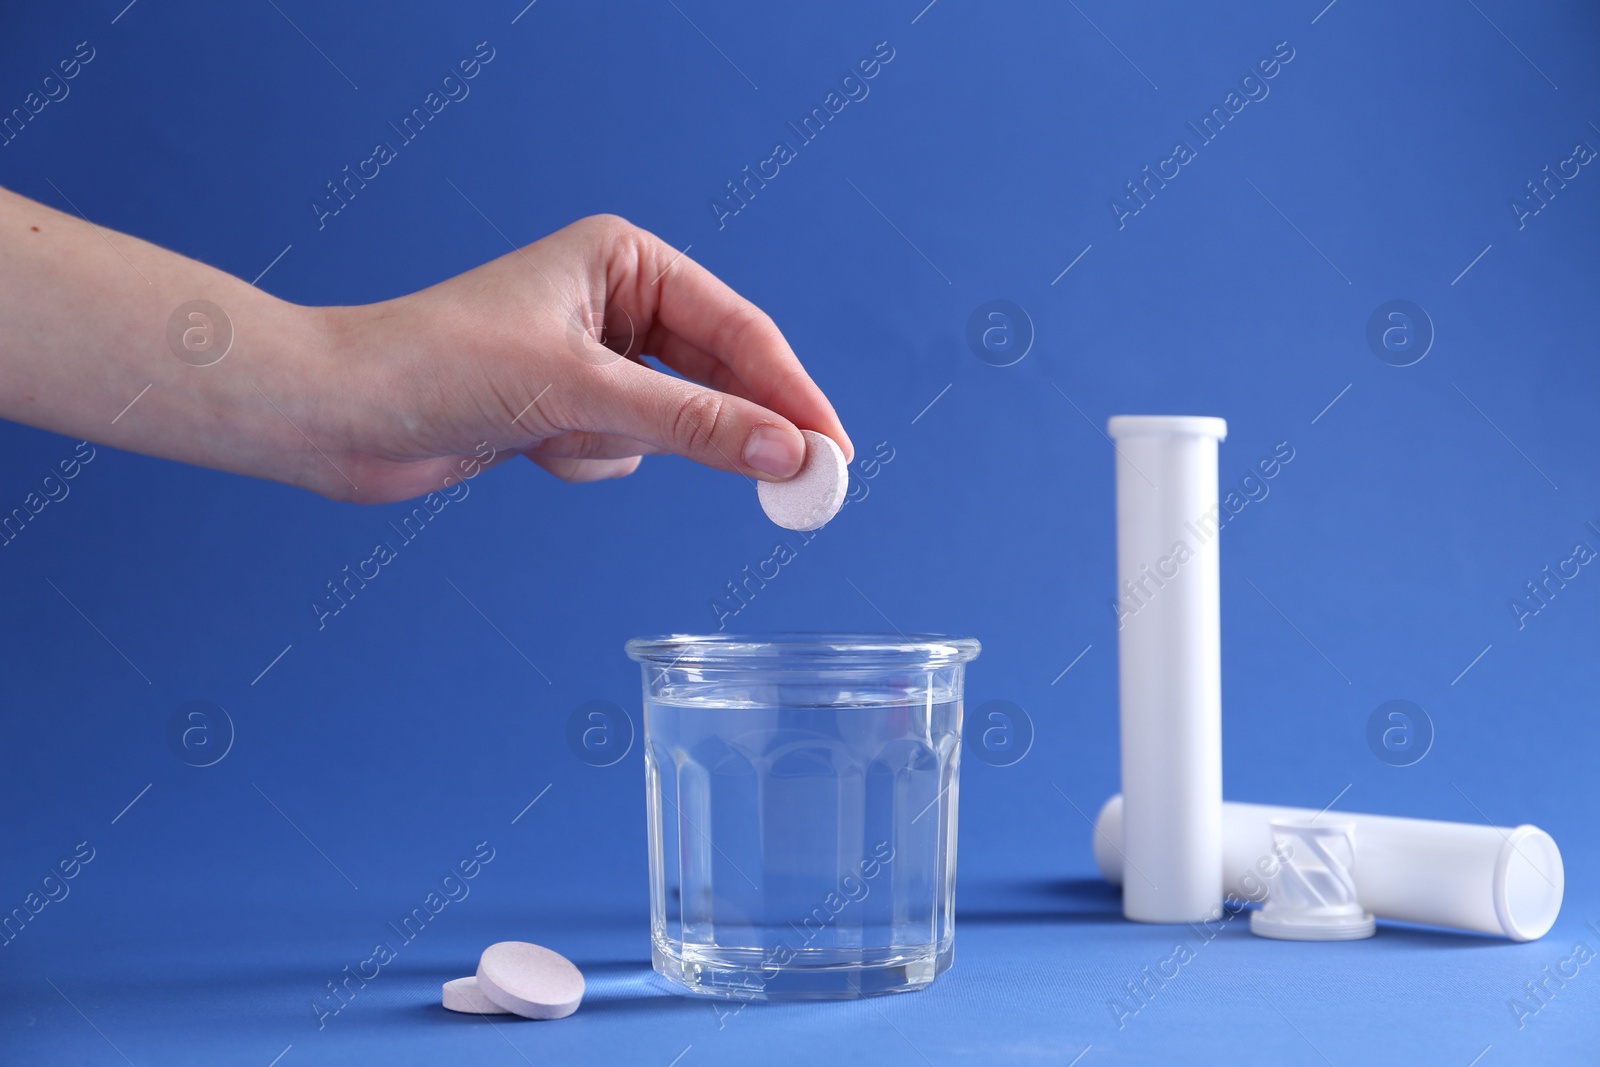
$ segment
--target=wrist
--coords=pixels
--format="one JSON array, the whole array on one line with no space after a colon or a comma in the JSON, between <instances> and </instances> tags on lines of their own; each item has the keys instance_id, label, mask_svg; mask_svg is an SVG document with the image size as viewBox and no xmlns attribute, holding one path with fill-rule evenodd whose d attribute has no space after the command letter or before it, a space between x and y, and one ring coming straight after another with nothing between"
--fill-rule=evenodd
<instances>
[{"instance_id":1,"label":"wrist","mask_svg":"<svg viewBox=\"0 0 1600 1067\"><path fill-rule=\"evenodd\" d=\"M309 328L315 338L313 359L326 396L319 410L319 429L331 446L349 455L398 460L409 458L396 452L400 440L396 430L407 417L400 404L407 375L402 365L409 362L401 349L416 341L394 327L397 310L392 301L368 305L307 308Z\"/></svg>"},{"instance_id":2,"label":"wrist","mask_svg":"<svg viewBox=\"0 0 1600 1067\"><path fill-rule=\"evenodd\" d=\"M372 498L363 476L365 391L347 356L359 329L347 313L361 309L301 306L276 299L260 316L270 342L244 375L241 400L253 406L263 439L261 454L273 469L254 472L340 501L361 502Z\"/></svg>"},{"instance_id":3,"label":"wrist","mask_svg":"<svg viewBox=\"0 0 1600 1067\"><path fill-rule=\"evenodd\" d=\"M429 439L434 421L429 400L440 391L432 383L430 356L442 348L428 331L426 317L415 314L409 297L366 305L298 308L306 341L299 352L301 390L314 430L310 435L322 453L304 487L334 498L366 503L405 499L433 486L416 481L427 476L415 465L450 450Z\"/></svg>"}]
</instances>

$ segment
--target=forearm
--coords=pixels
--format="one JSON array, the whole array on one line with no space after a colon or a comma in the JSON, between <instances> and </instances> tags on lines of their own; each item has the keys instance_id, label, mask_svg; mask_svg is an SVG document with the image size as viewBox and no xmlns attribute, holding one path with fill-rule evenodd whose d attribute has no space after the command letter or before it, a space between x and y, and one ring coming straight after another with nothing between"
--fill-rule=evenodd
<instances>
[{"instance_id":1,"label":"forearm","mask_svg":"<svg viewBox=\"0 0 1600 1067\"><path fill-rule=\"evenodd\" d=\"M316 450L335 448L326 436L337 415L322 406L340 394L331 384L330 313L289 304L208 266L0 189L0 417L126 449L305 486L335 496L359 496ZM222 310L227 322L179 317L177 349L169 345L169 321L181 305L204 299ZM232 342L222 359L219 341L231 326Z\"/></svg>"}]
</instances>

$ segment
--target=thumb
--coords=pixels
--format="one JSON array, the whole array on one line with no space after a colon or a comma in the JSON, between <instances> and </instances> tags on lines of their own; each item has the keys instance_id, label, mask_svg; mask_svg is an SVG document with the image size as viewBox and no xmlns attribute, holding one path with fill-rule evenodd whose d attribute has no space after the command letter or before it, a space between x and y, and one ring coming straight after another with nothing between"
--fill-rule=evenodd
<instances>
[{"instance_id":1,"label":"thumb","mask_svg":"<svg viewBox=\"0 0 1600 1067\"><path fill-rule=\"evenodd\" d=\"M589 417L597 424L581 428L624 435L714 468L768 481L784 481L794 476L802 465L806 449L804 438L791 421L749 400L692 383L621 358L595 370L604 378Z\"/></svg>"}]
</instances>

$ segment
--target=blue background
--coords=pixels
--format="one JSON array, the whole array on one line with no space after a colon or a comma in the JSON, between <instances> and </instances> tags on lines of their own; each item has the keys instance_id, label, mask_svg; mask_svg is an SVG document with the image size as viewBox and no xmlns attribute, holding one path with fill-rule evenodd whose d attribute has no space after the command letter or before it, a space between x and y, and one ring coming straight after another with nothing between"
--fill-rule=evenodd
<instances>
[{"instance_id":1,"label":"blue background","mask_svg":"<svg viewBox=\"0 0 1600 1067\"><path fill-rule=\"evenodd\" d=\"M1594 319L1600 174L1590 164L1520 229L1510 203L1579 141L1600 147L1596 11L1587 5L1345 0L1222 6L938 3L762 5L702 1L403 4L97 2L8 7L0 17L0 108L10 110L82 39L96 57L0 156L4 186L253 279L279 296L311 305L371 301L415 290L508 251L587 213L618 212L682 248L771 312L837 407L863 455L887 441L895 458L735 619L739 629L935 630L980 638L967 707L1002 698L1028 710L1037 738L1015 766L965 761L957 965L925 993L866 1002L717 1009L665 993L649 972L640 750L605 768L583 763L566 744L567 717L587 700L637 709L638 676L620 648L634 634L715 628L711 600L776 541L746 481L666 458L617 483L570 487L521 462L485 474L320 632L308 604L409 508L360 506L104 448L0 556L3 604L0 907L9 911L84 839L96 857L0 955L0 1060L22 1063L414 1063L1031 1062L1533 1063L1595 1059L1600 973L1586 966L1520 1027L1507 1002L1583 942L1600 949L1595 826L1600 575L1586 568L1520 628L1509 602L1581 540L1600 548ZM1226 416L1225 486L1286 440L1295 457L1227 527L1223 560L1226 793L1236 799L1545 827L1564 848L1567 902L1553 933L1532 945L1385 925L1371 942L1309 946L1257 941L1236 920L1121 1028L1107 1002L1186 931L1126 924L1092 866L1087 819L1117 786L1112 454L1099 429L1123 411ZM437 1007L439 981L470 972L483 945L510 937L550 944L586 968L590 999L559 1025L449 1016ZM321 231L307 205L484 40L496 56L454 104ZM495 852L472 886L320 1031L310 1003L482 840ZM720 229L708 203L884 40L895 58L797 159ZM1295 58L1121 230L1108 203L1284 40ZM0 508L21 505L75 442L10 424L0 429ZM1392 698L1425 708L1437 737L1421 762L1396 768L1367 746L1368 716ZM1368 316L1393 298L1420 304L1437 335L1424 360L1395 368L1367 345ZM221 763L188 767L167 742L173 709L193 699L223 706L237 734ZM1025 359L992 367L965 340L972 310L994 298L1021 305L1036 335Z\"/></svg>"}]
</instances>

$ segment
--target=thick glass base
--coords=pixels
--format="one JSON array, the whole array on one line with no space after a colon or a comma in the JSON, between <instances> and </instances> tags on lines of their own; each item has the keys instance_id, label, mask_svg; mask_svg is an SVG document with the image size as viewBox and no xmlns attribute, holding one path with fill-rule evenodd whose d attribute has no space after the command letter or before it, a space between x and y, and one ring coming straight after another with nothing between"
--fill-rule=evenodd
<instances>
[{"instance_id":1,"label":"thick glass base","mask_svg":"<svg viewBox=\"0 0 1600 1067\"><path fill-rule=\"evenodd\" d=\"M748 949L713 948L654 940L651 958L655 971L688 993L738 1000L826 1000L851 999L921 990L952 965L953 944L895 951L800 951L779 967L770 953Z\"/></svg>"}]
</instances>

